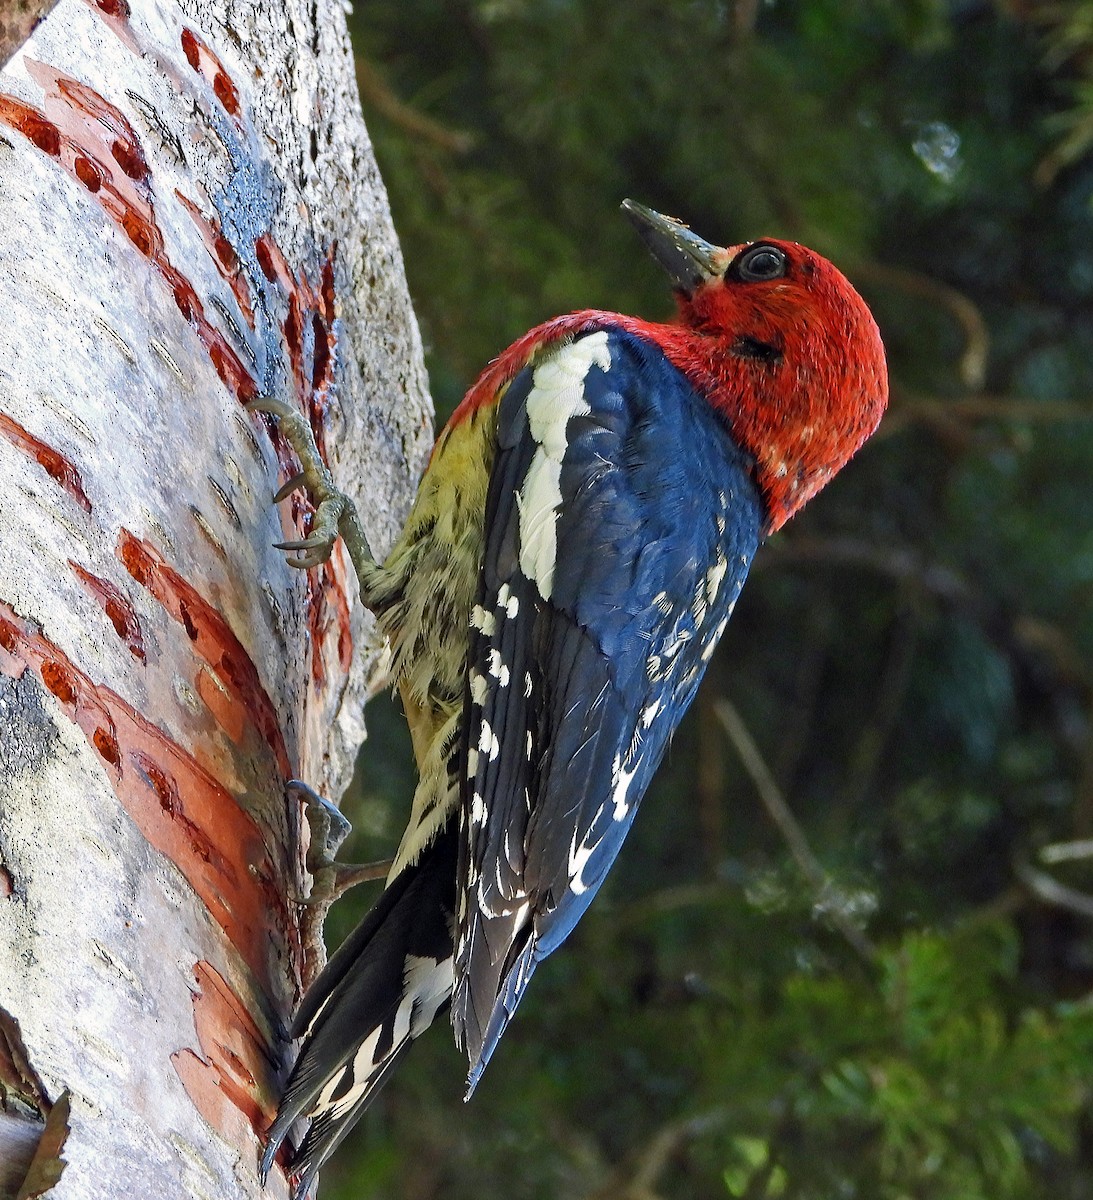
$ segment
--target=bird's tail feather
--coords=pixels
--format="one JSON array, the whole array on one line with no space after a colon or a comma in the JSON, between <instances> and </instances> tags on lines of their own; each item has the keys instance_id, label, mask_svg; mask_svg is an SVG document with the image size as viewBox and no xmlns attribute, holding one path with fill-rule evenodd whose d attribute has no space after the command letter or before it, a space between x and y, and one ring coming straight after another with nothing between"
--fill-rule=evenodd
<instances>
[{"instance_id":1,"label":"bird's tail feather","mask_svg":"<svg viewBox=\"0 0 1093 1200\"><path fill-rule=\"evenodd\" d=\"M469 1100L521 999L540 958L536 939L528 928L525 938L509 937L512 949L502 962L488 964L489 916L473 924L470 936L471 944L478 943L479 955L467 954L468 946L464 947L467 965L460 961L459 979L451 1006L457 1043L464 1047L470 1060L465 1100Z\"/></svg>"},{"instance_id":2,"label":"bird's tail feather","mask_svg":"<svg viewBox=\"0 0 1093 1200\"><path fill-rule=\"evenodd\" d=\"M330 960L302 1003L291 1033L305 1039L269 1134L261 1165L264 1178L293 1124L303 1116L312 1122L288 1168L298 1181L293 1196L305 1196L318 1170L363 1113L413 1039L423 1032L450 998L452 983L452 914L454 899L456 836L453 822L413 865L400 872L367 915Z\"/></svg>"}]
</instances>

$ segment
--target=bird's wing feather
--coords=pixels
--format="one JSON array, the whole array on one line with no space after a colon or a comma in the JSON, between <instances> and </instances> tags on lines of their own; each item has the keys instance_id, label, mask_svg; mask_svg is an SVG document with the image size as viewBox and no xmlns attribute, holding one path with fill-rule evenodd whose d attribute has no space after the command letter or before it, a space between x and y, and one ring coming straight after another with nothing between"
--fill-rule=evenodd
<instances>
[{"instance_id":1,"label":"bird's wing feather","mask_svg":"<svg viewBox=\"0 0 1093 1200\"><path fill-rule=\"evenodd\" d=\"M486 509L484 558L478 603L473 611L464 730L464 783L453 1021L471 1059L472 1087L538 962L560 944L583 914L618 852L642 795L693 692L744 580L759 538L763 513L747 464L718 417L656 347L620 330L601 329L564 345L516 377L500 404L497 448Z\"/></svg>"}]
</instances>

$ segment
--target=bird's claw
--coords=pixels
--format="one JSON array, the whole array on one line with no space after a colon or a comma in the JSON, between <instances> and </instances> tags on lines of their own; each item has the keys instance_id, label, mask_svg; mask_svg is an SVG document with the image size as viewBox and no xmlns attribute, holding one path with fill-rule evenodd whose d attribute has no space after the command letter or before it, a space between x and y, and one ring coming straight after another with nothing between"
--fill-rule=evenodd
<instances>
[{"instance_id":1,"label":"bird's claw","mask_svg":"<svg viewBox=\"0 0 1093 1200\"><path fill-rule=\"evenodd\" d=\"M303 552L299 557L291 557L286 560L289 566L304 569L320 565L329 558L339 533L339 521L346 499L340 492L326 497L318 504L312 529L307 537L274 544L276 548L291 554Z\"/></svg>"},{"instance_id":2,"label":"bird's claw","mask_svg":"<svg viewBox=\"0 0 1093 1200\"><path fill-rule=\"evenodd\" d=\"M286 791L302 800L310 831L310 844L306 861L307 868L313 875L319 870L333 865L338 850L351 831L351 824L335 805L302 781L293 779L286 782Z\"/></svg>"},{"instance_id":3,"label":"bird's claw","mask_svg":"<svg viewBox=\"0 0 1093 1200\"><path fill-rule=\"evenodd\" d=\"M273 503L280 503L297 489L304 489L316 508L313 527L309 535L299 540L275 544L277 548L292 554L306 550L301 556L287 559L288 565L302 570L321 565L329 558L339 534L340 522L349 502L346 497L337 487L319 452L312 428L303 413L283 400L264 395L248 401L245 406L249 411L269 413L277 417L279 428L300 460L301 470L283 483L274 494Z\"/></svg>"},{"instance_id":4,"label":"bird's claw","mask_svg":"<svg viewBox=\"0 0 1093 1200\"><path fill-rule=\"evenodd\" d=\"M245 402L244 406L248 411L257 412L266 412L284 419L292 416L296 412L288 403L272 396L266 395L259 395Z\"/></svg>"},{"instance_id":5,"label":"bird's claw","mask_svg":"<svg viewBox=\"0 0 1093 1200\"><path fill-rule=\"evenodd\" d=\"M248 411L270 413L276 417L279 429L298 457L302 469L277 488L273 503L279 503L298 488L306 492L315 508L311 530L306 537L296 542L283 543L279 548L296 557L286 559L288 565L304 570L321 565L330 558L335 541L341 536L357 577L363 602L369 606L380 570L368 545L360 519L353 502L336 485L318 450L313 429L302 412L286 402L271 396L261 395L245 403Z\"/></svg>"},{"instance_id":6,"label":"bird's claw","mask_svg":"<svg viewBox=\"0 0 1093 1200\"><path fill-rule=\"evenodd\" d=\"M306 484L305 473L301 471L288 479L277 491L272 498L275 504L282 502L294 491Z\"/></svg>"},{"instance_id":7,"label":"bird's claw","mask_svg":"<svg viewBox=\"0 0 1093 1200\"><path fill-rule=\"evenodd\" d=\"M312 894L297 899L302 906L315 908L331 903L352 887L362 882L386 878L392 864L391 860L362 864L343 864L335 861L336 854L352 829L350 822L335 805L302 781L293 779L286 782L286 792L302 800L310 832L310 842L305 863L313 878Z\"/></svg>"},{"instance_id":8,"label":"bird's claw","mask_svg":"<svg viewBox=\"0 0 1093 1200\"><path fill-rule=\"evenodd\" d=\"M311 549L328 544L329 539L313 534L309 537L299 540L274 543L274 548L287 552Z\"/></svg>"}]
</instances>

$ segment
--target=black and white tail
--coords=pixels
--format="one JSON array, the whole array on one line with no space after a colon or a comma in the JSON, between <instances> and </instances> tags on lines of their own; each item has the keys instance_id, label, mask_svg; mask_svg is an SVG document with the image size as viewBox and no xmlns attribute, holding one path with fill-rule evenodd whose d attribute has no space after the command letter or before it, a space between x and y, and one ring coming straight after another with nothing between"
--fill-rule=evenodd
<instances>
[{"instance_id":1,"label":"black and white tail","mask_svg":"<svg viewBox=\"0 0 1093 1200\"><path fill-rule=\"evenodd\" d=\"M269 1134L261 1165L263 1180L292 1125L302 1117L312 1123L287 1168L297 1178L293 1200L305 1197L320 1168L366 1108L412 1041L422 1033L449 1001L453 982L453 925L458 837L454 819L413 865L403 869L382 894L371 911L336 952L309 991L295 1019L291 1036L305 1038Z\"/></svg>"}]
</instances>

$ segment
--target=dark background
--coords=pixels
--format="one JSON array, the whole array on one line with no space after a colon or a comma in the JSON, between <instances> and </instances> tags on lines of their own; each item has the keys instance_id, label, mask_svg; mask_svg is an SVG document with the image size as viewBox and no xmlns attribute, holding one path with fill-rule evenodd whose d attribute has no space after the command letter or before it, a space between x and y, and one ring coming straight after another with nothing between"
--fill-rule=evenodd
<instances>
[{"instance_id":1,"label":"dark background","mask_svg":"<svg viewBox=\"0 0 1093 1200\"><path fill-rule=\"evenodd\" d=\"M534 323L588 305L660 318L672 312L664 279L617 210L625 195L676 215L722 245L771 234L807 242L843 266L874 308L890 355L894 398L880 433L830 488L762 551L694 709L683 725L607 886L569 943L542 968L471 1104L461 1103L464 1066L443 1020L421 1041L323 1177L325 1197L451 1200L742 1198L953 1200L1093 1197L1093 848L1071 844L1093 836L1093 162L1093 5L1087 2L507 0L370 0L353 17L364 111L394 208L441 419L488 360ZM414 774L397 706L378 701L348 811L358 830L348 858L389 856L407 815ZM749 771L725 728L727 700L759 751ZM328 929L336 941L375 889L339 904ZM770 815L784 799L808 844L795 849Z\"/></svg>"}]
</instances>

